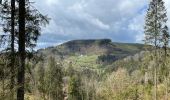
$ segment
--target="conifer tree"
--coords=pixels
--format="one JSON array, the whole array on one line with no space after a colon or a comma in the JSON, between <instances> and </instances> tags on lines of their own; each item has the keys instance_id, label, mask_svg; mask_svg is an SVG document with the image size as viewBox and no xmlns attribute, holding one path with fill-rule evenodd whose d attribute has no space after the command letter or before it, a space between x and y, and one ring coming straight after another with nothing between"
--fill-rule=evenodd
<instances>
[{"instance_id":1,"label":"conifer tree","mask_svg":"<svg viewBox=\"0 0 170 100\"><path fill-rule=\"evenodd\" d=\"M44 64L42 63L41 62L39 67L38 65L37 75L38 77L37 82L38 80L37 84L39 92L43 94L42 95L43 100L47 99L46 98L46 87L45 74L46 74L45 71Z\"/></svg>"},{"instance_id":2,"label":"conifer tree","mask_svg":"<svg viewBox=\"0 0 170 100\"><path fill-rule=\"evenodd\" d=\"M46 79L47 77L46 82L48 94L48 99L51 100L62 100L64 99L63 90L63 74L64 76L63 71L61 65L62 64L56 63L56 62L55 58L51 57L49 60L49 64L46 74L46 76L47 74Z\"/></svg>"},{"instance_id":3,"label":"conifer tree","mask_svg":"<svg viewBox=\"0 0 170 100\"><path fill-rule=\"evenodd\" d=\"M11 74L11 78L9 79L11 79L10 84L11 98L11 100L15 99L14 98L14 92L15 78L15 73L14 75L15 71L15 50L14 46L15 38L15 0L11 0L11 55L10 68L11 66L10 70Z\"/></svg>"},{"instance_id":4,"label":"conifer tree","mask_svg":"<svg viewBox=\"0 0 170 100\"><path fill-rule=\"evenodd\" d=\"M26 27L25 26L26 34L26 49L30 49L35 47L39 36L40 36L41 28L41 26L44 26L49 23L49 18L45 15L43 15L33 6L34 2L30 2L29 0L26 0L25 4L26 12L25 18L26 22L25 21ZM11 22L11 14L12 12L10 3L8 0L4 0L4 1L1 6L2 7L1 14L1 18L3 22L2 25L4 33L6 33L5 37L6 36L11 37L11 35L7 33L11 33L11 26L10 28ZM18 45L17 41L18 43L19 26L18 27L19 23L19 19L18 15L19 11L19 5L18 7L19 0L16 0L15 7L15 13L14 11L15 17L14 15L15 19L15 25L14 23L15 27L15 30L14 28L15 34L15 39L14 37L15 41L15 45ZM9 42L8 44L10 44L11 41L6 41ZM10 46L7 48L11 48Z\"/></svg>"},{"instance_id":5,"label":"conifer tree","mask_svg":"<svg viewBox=\"0 0 170 100\"><path fill-rule=\"evenodd\" d=\"M81 85L82 87L81 83L82 85L80 77L77 75L73 75L75 76L70 77L69 88L68 92L69 90L69 98L68 96L69 100L84 100L82 99L83 95L82 97L82 92Z\"/></svg>"},{"instance_id":6,"label":"conifer tree","mask_svg":"<svg viewBox=\"0 0 170 100\"><path fill-rule=\"evenodd\" d=\"M25 51L26 53L25 47L26 39L25 35L26 36L25 28L26 22L25 24L26 20L25 22L26 15L25 0L19 0L19 32L18 36L19 34L18 45L19 61L18 71L17 80L17 86L18 84L17 93L17 100L24 100L25 88L24 89L25 77L25 53L26 55Z\"/></svg>"},{"instance_id":7,"label":"conifer tree","mask_svg":"<svg viewBox=\"0 0 170 100\"><path fill-rule=\"evenodd\" d=\"M166 11L164 4L164 1L162 0L151 0L149 6L148 10L147 11L146 20L144 30L145 28L145 41L146 43L154 46L154 56L155 60L154 73L154 82L155 88L154 99L157 100L157 72L159 65L157 62L158 62L158 57L159 57L158 53L158 49L161 47L162 41L161 42L162 38L162 37L167 36L165 31L167 31L167 27L166 24L167 20ZM164 45L167 45L167 43L164 43Z\"/></svg>"},{"instance_id":8,"label":"conifer tree","mask_svg":"<svg viewBox=\"0 0 170 100\"><path fill-rule=\"evenodd\" d=\"M4 41L1 41L5 43L3 44L7 44L7 46L6 50L11 53L11 56L8 57L12 60L10 61L11 71L11 90L13 90L14 86L14 81L15 75L17 71L15 71L15 63L16 55L14 54L20 54L18 53L14 53L20 51L20 49L19 50L15 49L18 47L20 48L20 47L22 43L24 46L22 49L26 48L25 49L25 54L24 52L25 58L27 55L29 50L34 47L36 46L36 42L38 38L40 35L41 30L41 26L46 24L48 23L48 19L47 16L42 15L37 9L32 6L32 2L29 2L29 0L25 0L24 5L25 5L24 10L25 8L25 13L24 18L25 22L21 23L20 19L22 18L19 16L19 12L21 13L19 9L20 8L19 5L21 1L19 0L4 0L1 5L1 16L2 22L1 22L3 29L5 35L1 36L2 37L4 38L5 37ZM19 30L21 25L20 24L24 25L25 27L25 35L21 34L23 35L22 39L21 38L19 34L21 30ZM21 42L18 40L21 40L23 41ZM26 41L23 43L22 42ZM22 9L21 11L23 11ZM22 13L21 15L23 15ZM27 49L27 53L26 51ZM11 97L13 97L12 95Z\"/></svg>"},{"instance_id":9,"label":"conifer tree","mask_svg":"<svg viewBox=\"0 0 170 100\"><path fill-rule=\"evenodd\" d=\"M165 91L166 95L166 98L164 99L168 100L168 87L169 79L168 78L169 74L169 70L168 66L169 68L167 59L168 55L168 51L167 53L168 49L169 41L170 37L169 32L167 25L165 25L162 31L163 33L162 39L163 49L164 52L162 60L163 60L163 66L162 67L163 71L162 72L164 73L162 73L164 76L166 88L166 93ZM166 11L164 17L166 17L166 19L164 21L166 24L167 20L167 18Z\"/></svg>"}]
</instances>

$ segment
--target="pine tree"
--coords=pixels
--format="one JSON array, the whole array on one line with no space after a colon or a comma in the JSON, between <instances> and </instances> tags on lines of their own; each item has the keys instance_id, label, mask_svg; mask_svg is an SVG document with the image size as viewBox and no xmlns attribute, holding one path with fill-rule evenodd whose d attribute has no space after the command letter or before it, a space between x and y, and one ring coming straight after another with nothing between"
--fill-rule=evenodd
<instances>
[{"instance_id":1,"label":"pine tree","mask_svg":"<svg viewBox=\"0 0 170 100\"><path fill-rule=\"evenodd\" d=\"M48 94L48 99L51 100L51 99L54 100L62 100L64 99L63 90L63 74L64 76L63 71L61 65L62 64L56 63L56 62L55 58L51 57L49 60L49 64L46 74L46 76L47 74L46 79L47 77L46 82Z\"/></svg>"},{"instance_id":2,"label":"pine tree","mask_svg":"<svg viewBox=\"0 0 170 100\"><path fill-rule=\"evenodd\" d=\"M30 49L35 47L39 36L40 36L41 28L41 26L44 26L49 23L49 18L46 16L41 14L33 5L35 3L28 1L30 0L26 0L25 5L26 10L25 19L26 20L25 25L26 23L25 27L26 35L26 49L27 49L31 50ZM4 1L1 6L2 7L1 14L1 18L3 22L2 25L4 33L5 33L8 35L4 35L10 37L12 36L7 33L10 33L11 31L11 26L10 28L11 22L11 17L10 17L12 12L10 3L8 0L4 0ZM19 30L18 24L19 26L19 19L18 15L19 11L19 7L18 5L19 1L17 0L16 0L15 7L15 14L14 12L15 16L14 16L15 18L15 22L14 26L15 24L15 30L14 28L15 34L15 42L16 44L14 45L17 45L17 41L19 37L18 37L19 32L18 28ZM6 42L11 42L12 41L8 41ZM7 43L9 44L11 43ZM10 48L9 46L8 48Z\"/></svg>"},{"instance_id":3,"label":"pine tree","mask_svg":"<svg viewBox=\"0 0 170 100\"><path fill-rule=\"evenodd\" d=\"M18 47L19 59L19 66L18 70L17 83L18 86L17 91L17 100L24 100L25 88L24 90L25 76L25 51L26 53L25 46L26 41L25 34L26 34L25 31L25 21L26 13L25 4L25 0L19 0L19 40L18 45L19 49Z\"/></svg>"},{"instance_id":4,"label":"pine tree","mask_svg":"<svg viewBox=\"0 0 170 100\"><path fill-rule=\"evenodd\" d=\"M20 8L18 3L20 3L20 1L18 0L14 0L8 1L10 0L4 0L1 5L1 16L2 22L1 22L3 29L5 35L0 36L3 38L5 37L4 41L2 41L4 44L8 44L6 51L11 53L11 56L10 54L9 59L11 59L10 63L11 71L11 87L10 85L12 96L11 94L11 98L13 98L13 93L15 73L18 71L15 71L15 62L17 55L15 54L20 54L15 52L20 52L20 50L16 50L17 47L21 47L21 43L22 45L25 40L25 42L23 46L22 49L25 49L25 57L28 56L28 51L37 45L36 44L39 35L40 37L41 27L39 26L47 24L49 19L48 20L47 16L43 16L38 10L31 5L32 3L27 0L25 2L25 15L24 17L25 23L22 23L22 25L25 24L25 34L23 40L21 38L19 34L19 27L21 22L18 15L20 10L18 9ZM22 42L18 42L18 40L21 40ZM28 49L27 51L26 53L26 49Z\"/></svg>"},{"instance_id":5,"label":"pine tree","mask_svg":"<svg viewBox=\"0 0 170 100\"><path fill-rule=\"evenodd\" d=\"M154 73L154 78L155 92L154 99L157 100L157 72L159 64L157 63L158 61L158 56L159 58L158 51L158 50L161 46L162 41L161 41L163 36L164 36L166 32L165 31L167 26L166 25L167 20L166 11L164 4L164 1L162 0L151 0L149 6L149 7L147 11L145 26L145 41L146 43L154 46L154 56L155 60ZM166 45L166 44L167 43L163 44Z\"/></svg>"},{"instance_id":6,"label":"pine tree","mask_svg":"<svg viewBox=\"0 0 170 100\"><path fill-rule=\"evenodd\" d=\"M11 55L10 68L11 66L10 70L11 74L11 78L9 79L11 79L10 86L11 96L11 100L15 99L14 98L14 92L15 78L15 73L14 75L15 71L15 50L14 46L15 38L15 0L11 0Z\"/></svg>"},{"instance_id":7,"label":"pine tree","mask_svg":"<svg viewBox=\"0 0 170 100\"><path fill-rule=\"evenodd\" d=\"M9 19L7 20L11 23L7 25L9 26L8 27L10 26L9 31L10 29L10 37L9 37L11 42L10 45L10 57L9 55L10 62L10 66L9 64L10 68L10 73L11 71L10 76L11 77L10 80L11 78L10 85L11 95L11 99L13 99L14 95L13 97L14 93L13 95L14 90L13 92L14 84L15 84L14 81L15 81L14 77L15 67L14 68L15 64L15 53L14 44L15 36L14 38L15 30L15 0L11 0L10 4L6 1L3 2L3 4L1 0L1 14L2 12L1 16L2 20L5 19ZM5 13L9 15L7 16L2 14L4 14ZM3 27L5 22L4 23L2 22L0 23L3 24ZM9 8L10 6L10 11L8 10ZM7 6L8 4L9 6L9 7Z\"/></svg>"},{"instance_id":8,"label":"pine tree","mask_svg":"<svg viewBox=\"0 0 170 100\"><path fill-rule=\"evenodd\" d=\"M82 85L80 77L77 75L72 75L74 76L70 77L69 86L69 91L68 89L69 93L69 98L68 96L69 100L83 100L82 97L83 97L81 91L82 93L81 85L82 87L81 83Z\"/></svg>"},{"instance_id":9,"label":"pine tree","mask_svg":"<svg viewBox=\"0 0 170 100\"><path fill-rule=\"evenodd\" d=\"M46 87L45 74L46 74L45 71L44 64L43 63L39 63L41 64L38 66L37 75L38 77L37 82L38 80L37 84L39 92L42 93L42 96L43 100L47 99L46 98Z\"/></svg>"},{"instance_id":10,"label":"pine tree","mask_svg":"<svg viewBox=\"0 0 170 100\"><path fill-rule=\"evenodd\" d=\"M164 54L165 60L167 56L167 53L169 42L170 37L167 25L165 25L162 31L163 33L162 40L163 44ZM165 24L167 21L168 20L165 20ZM167 17L166 14L165 16Z\"/></svg>"},{"instance_id":11,"label":"pine tree","mask_svg":"<svg viewBox=\"0 0 170 100\"><path fill-rule=\"evenodd\" d=\"M163 55L163 64L162 68L163 66L162 70L163 68L163 73L162 73L164 76L166 87L166 93L165 91L166 95L166 98L164 99L168 100L168 87L169 79L168 78L169 74L169 70L168 66L169 68L167 59L168 53L167 52L169 43L170 35L169 34L167 25L165 25L162 31L163 33L162 39L163 45L164 54ZM167 18L166 11L164 16L166 19L164 21L166 24L167 20Z\"/></svg>"}]
</instances>

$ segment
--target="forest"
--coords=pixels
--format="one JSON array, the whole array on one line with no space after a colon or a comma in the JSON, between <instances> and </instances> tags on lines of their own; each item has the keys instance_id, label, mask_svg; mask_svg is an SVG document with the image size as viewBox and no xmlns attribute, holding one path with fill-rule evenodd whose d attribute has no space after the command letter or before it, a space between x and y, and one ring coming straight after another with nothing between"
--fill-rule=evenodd
<instances>
[{"instance_id":1,"label":"forest","mask_svg":"<svg viewBox=\"0 0 170 100\"><path fill-rule=\"evenodd\" d=\"M49 45L44 48L37 48L40 38L43 34L43 32L53 20L50 16L43 13L35 6L36 0L33 1L29 0L0 0L0 100L170 100L170 52L169 43L170 37L168 25L169 25L168 14L165 4L165 0L146 0L148 3L145 13L143 32L144 38L139 42L117 42L111 38L96 38L92 39L80 38L70 39L59 44L55 45ZM98 21L100 20L95 20L100 26L103 24ZM54 0L52 1L57 2L58 0ZM47 38L52 40L52 38L48 37ZM87 2L83 0L81 1Z\"/></svg>"}]
</instances>

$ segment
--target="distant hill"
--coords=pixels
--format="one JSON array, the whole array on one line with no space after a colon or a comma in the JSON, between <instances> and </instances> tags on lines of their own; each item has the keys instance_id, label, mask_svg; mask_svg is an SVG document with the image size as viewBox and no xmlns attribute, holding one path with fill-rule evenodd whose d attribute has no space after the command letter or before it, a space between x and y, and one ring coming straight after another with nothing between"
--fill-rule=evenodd
<instances>
[{"instance_id":1,"label":"distant hill","mask_svg":"<svg viewBox=\"0 0 170 100\"><path fill-rule=\"evenodd\" d=\"M69 41L55 47L50 47L45 49L41 49L37 51L37 52L45 57L53 56L54 57L63 59L67 59L68 57L83 56L89 56L94 55L98 57L98 59L104 62L111 62L128 56L133 55L139 52L144 50L144 46L143 44L133 43L121 43L113 42L109 39L91 39L87 40L75 40Z\"/></svg>"}]
</instances>

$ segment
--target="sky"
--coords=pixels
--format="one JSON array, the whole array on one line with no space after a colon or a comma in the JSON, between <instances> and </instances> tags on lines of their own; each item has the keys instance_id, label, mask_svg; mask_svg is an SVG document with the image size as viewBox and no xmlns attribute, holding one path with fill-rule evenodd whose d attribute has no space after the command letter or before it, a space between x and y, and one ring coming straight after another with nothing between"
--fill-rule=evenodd
<instances>
[{"instance_id":1,"label":"sky","mask_svg":"<svg viewBox=\"0 0 170 100\"><path fill-rule=\"evenodd\" d=\"M42 34L39 39L37 48L43 48L57 45L70 40L83 39L101 39L105 38L112 39L112 41L117 42L140 43L142 42L144 35L143 30L144 24L144 20L149 0L42 0L36 0L35 4L34 5L42 14L47 15L48 15L50 19L51 17L50 24L45 27L42 28ZM169 20L170 18L170 0L163 0L165 1L165 5L167 9L168 15ZM170 28L170 21L168 21L168 25Z\"/></svg>"}]
</instances>

